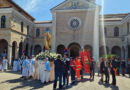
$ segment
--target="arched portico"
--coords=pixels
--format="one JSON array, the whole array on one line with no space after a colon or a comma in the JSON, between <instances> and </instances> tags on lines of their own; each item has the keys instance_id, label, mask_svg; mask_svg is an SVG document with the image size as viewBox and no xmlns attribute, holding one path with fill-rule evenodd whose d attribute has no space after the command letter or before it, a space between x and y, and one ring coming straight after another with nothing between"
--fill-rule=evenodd
<instances>
[{"instance_id":1,"label":"arched portico","mask_svg":"<svg viewBox=\"0 0 130 90\"><path fill-rule=\"evenodd\" d=\"M64 53L65 46L61 44L57 46L57 53L63 55Z\"/></svg>"},{"instance_id":2,"label":"arched portico","mask_svg":"<svg viewBox=\"0 0 130 90\"><path fill-rule=\"evenodd\" d=\"M116 56L121 57L121 48L119 46L115 46L112 48L112 52L111 50L112 54L118 55Z\"/></svg>"},{"instance_id":3,"label":"arched portico","mask_svg":"<svg viewBox=\"0 0 130 90\"><path fill-rule=\"evenodd\" d=\"M8 50L8 42L4 39L0 39L0 55L3 56L5 52L7 58Z\"/></svg>"},{"instance_id":4,"label":"arched portico","mask_svg":"<svg viewBox=\"0 0 130 90\"><path fill-rule=\"evenodd\" d=\"M77 43L72 43L68 46L69 52L69 56L71 57L75 57L79 56L79 55L81 48L79 44Z\"/></svg>"}]
</instances>

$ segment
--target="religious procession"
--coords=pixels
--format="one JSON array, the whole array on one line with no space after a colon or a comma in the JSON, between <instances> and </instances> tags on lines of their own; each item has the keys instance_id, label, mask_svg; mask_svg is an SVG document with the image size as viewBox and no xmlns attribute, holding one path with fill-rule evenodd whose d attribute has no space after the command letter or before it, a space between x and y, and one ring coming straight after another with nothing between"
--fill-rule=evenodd
<instances>
[{"instance_id":1,"label":"religious procession","mask_svg":"<svg viewBox=\"0 0 130 90\"><path fill-rule=\"evenodd\" d=\"M13 60L13 66L12 71L20 71L21 73L21 80L40 80L43 85L47 85L49 83L53 83L53 90L56 90L57 86L57 82L59 81L59 89L61 90L66 88L70 85L75 85L82 80L83 80L85 75L87 75L89 80L92 81L94 81L95 72L98 71L98 76L101 76L100 82L103 83L111 83L109 82L110 78L110 73L112 76L112 82L111 84L116 86L116 76L121 74L119 73L121 72L124 77L126 73L127 70L129 75L130 77L130 59L128 62L127 69L126 71L126 64L124 60L121 60L114 55L106 55L98 60L95 60L95 58L90 56L90 54L89 50L84 50L80 51L80 55L75 57L69 57L68 52L68 48L65 48L64 51L64 55L52 52L50 52L51 41L52 38L48 30L47 30L45 34L45 40L44 38L45 46L46 51L40 53L35 56L33 55L30 57L26 55L26 52L23 52L23 54L21 57L21 58ZM0 58L0 70L5 71L8 69L8 61L6 58L6 53L3 53ZM105 74L105 78L104 80L104 76Z\"/></svg>"},{"instance_id":2,"label":"religious procession","mask_svg":"<svg viewBox=\"0 0 130 90\"><path fill-rule=\"evenodd\" d=\"M18 60L16 60L13 62L13 66L12 70L15 71L21 71L22 77L21 75L21 80L40 80L41 82L42 83L46 85L49 83L53 83L53 89L56 90L58 80L59 82L59 89L62 90L63 88L67 88L67 86L71 85L75 85L82 80L83 80L85 75L88 75L88 79L90 79L90 81L94 81L94 78L96 70L96 65L98 68L98 75L101 76L100 82L104 83L111 83L109 82L110 78L110 73L112 76L112 85L116 85L116 76L119 75L121 70L122 75L125 76L126 72L125 73L126 68L124 60L121 61L114 56L113 55L104 57L105 58L101 57L97 63L95 60L95 59L90 57L89 50L86 51L86 50L80 52L80 56L78 57L68 57L67 50L66 48L63 56L59 54L55 53L53 53L47 52L49 51L39 53L36 57L33 54L31 58L27 56L23 53L22 57ZM7 69L8 63L7 65L8 60L4 57L3 58L2 64L0 64L1 70L6 71ZM128 71L130 71L130 61L129 62L128 70L129 69ZM128 73L130 77L130 72L128 72ZM104 78L105 75L105 80Z\"/></svg>"}]
</instances>

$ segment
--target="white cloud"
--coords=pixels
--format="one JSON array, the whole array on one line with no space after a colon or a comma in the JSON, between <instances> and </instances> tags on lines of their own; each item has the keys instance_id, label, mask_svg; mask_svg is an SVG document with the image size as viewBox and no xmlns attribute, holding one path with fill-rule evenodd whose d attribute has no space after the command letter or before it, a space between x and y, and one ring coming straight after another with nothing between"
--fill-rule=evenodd
<instances>
[{"instance_id":1,"label":"white cloud","mask_svg":"<svg viewBox=\"0 0 130 90\"><path fill-rule=\"evenodd\" d=\"M39 3L43 1L44 0L26 0L26 2L24 6L24 9L29 12L35 12L33 11L37 10L38 6Z\"/></svg>"},{"instance_id":2,"label":"white cloud","mask_svg":"<svg viewBox=\"0 0 130 90\"><path fill-rule=\"evenodd\" d=\"M33 12L37 11L37 10L41 9L43 9L41 10L46 9L46 5L48 8L49 6L54 4L56 2L53 0L23 0L27 2L25 3L24 1L24 6L23 7L26 11L30 13Z\"/></svg>"}]
</instances>

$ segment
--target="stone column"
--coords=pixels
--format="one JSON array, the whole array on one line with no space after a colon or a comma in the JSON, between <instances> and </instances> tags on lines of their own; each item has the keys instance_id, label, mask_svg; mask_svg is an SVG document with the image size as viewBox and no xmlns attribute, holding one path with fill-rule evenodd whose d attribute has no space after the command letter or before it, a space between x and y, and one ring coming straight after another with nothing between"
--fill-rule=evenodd
<instances>
[{"instance_id":1,"label":"stone column","mask_svg":"<svg viewBox=\"0 0 130 90\"><path fill-rule=\"evenodd\" d=\"M96 9L95 7L95 13L94 26L93 39L93 55L96 61L99 60L99 9L98 5Z\"/></svg>"},{"instance_id":2,"label":"stone column","mask_svg":"<svg viewBox=\"0 0 130 90\"><path fill-rule=\"evenodd\" d=\"M125 44L124 42L125 46L124 45L125 48L125 60L128 60L128 38L126 36L125 40Z\"/></svg>"},{"instance_id":3,"label":"stone column","mask_svg":"<svg viewBox=\"0 0 130 90\"><path fill-rule=\"evenodd\" d=\"M28 46L28 55L31 56L30 54L31 48L30 43Z\"/></svg>"},{"instance_id":4,"label":"stone column","mask_svg":"<svg viewBox=\"0 0 130 90\"><path fill-rule=\"evenodd\" d=\"M34 55L34 47L36 46L32 45L32 55Z\"/></svg>"},{"instance_id":5,"label":"stone column","mask_svg":"<svg viewBox=\"0 0 130 90\"><path fill-rule=\"evenodd\" d=\"M52 49L52 52L56 52L56 12L54 12L53 15L53 20L52 27L53 25L52 32L52 47L51 45Z\"/></svg>"},{"instance_id":6,"label":"stone column","mask_svg":"<svg viewBox=\"0 0 130 90\"><path fill-rule=\"evenodd\" d=\"M123 56L124 51L123 53L123 48L121 48L121 58L123 58L124 54Z\"/></svg>"},{"instance_id":7,"label":"stone column","mask_svg":"<svg viewBox=\"0 0 130 90\"><path fill-rule=\"evenodd\" d=\"M8 57L7 55L8 59L7 57L8 61L10 67L11 66L12 58L12 47L10 43L8 43L8 55L7 53Z\"/></svg>"},{"instance_id":8,"label":"stone column","mask_svg":"<svg viewBox=\"0 0 130 90\"><path fill-rule=\"evenodd\" d=\"M125 48L125 60L129 59L128 58L128 45L126 45Z\"/></svg>"},{"instance_id":9,"label":"stone column","mask_svg":"<svg viewBox=\"0 0 130 90\"><path fill-rule=\"evenodd\" d=\"M15 51L16 55L15 53L17 60L19 56L19 48L18 43L16 47L16 53Z\"/></svg>"}]
</instances>

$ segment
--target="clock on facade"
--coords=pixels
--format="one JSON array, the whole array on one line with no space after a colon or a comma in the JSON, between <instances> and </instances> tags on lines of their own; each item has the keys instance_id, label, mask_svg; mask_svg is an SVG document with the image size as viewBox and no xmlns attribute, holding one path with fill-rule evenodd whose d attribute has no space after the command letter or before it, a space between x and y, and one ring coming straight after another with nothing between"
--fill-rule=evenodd
<instances>
[{"instance_id":1,"label":"clock on facade","mask_svg":"<svg viewBox=\"0 0 130 90\"><path fill-rule=\"evenodd\" d=\"M75 17L74 17L70 19L68 23L70 28L73 30L77 30L81 25L81 20L79 18Z\"/></svg>"}]
</instances>

